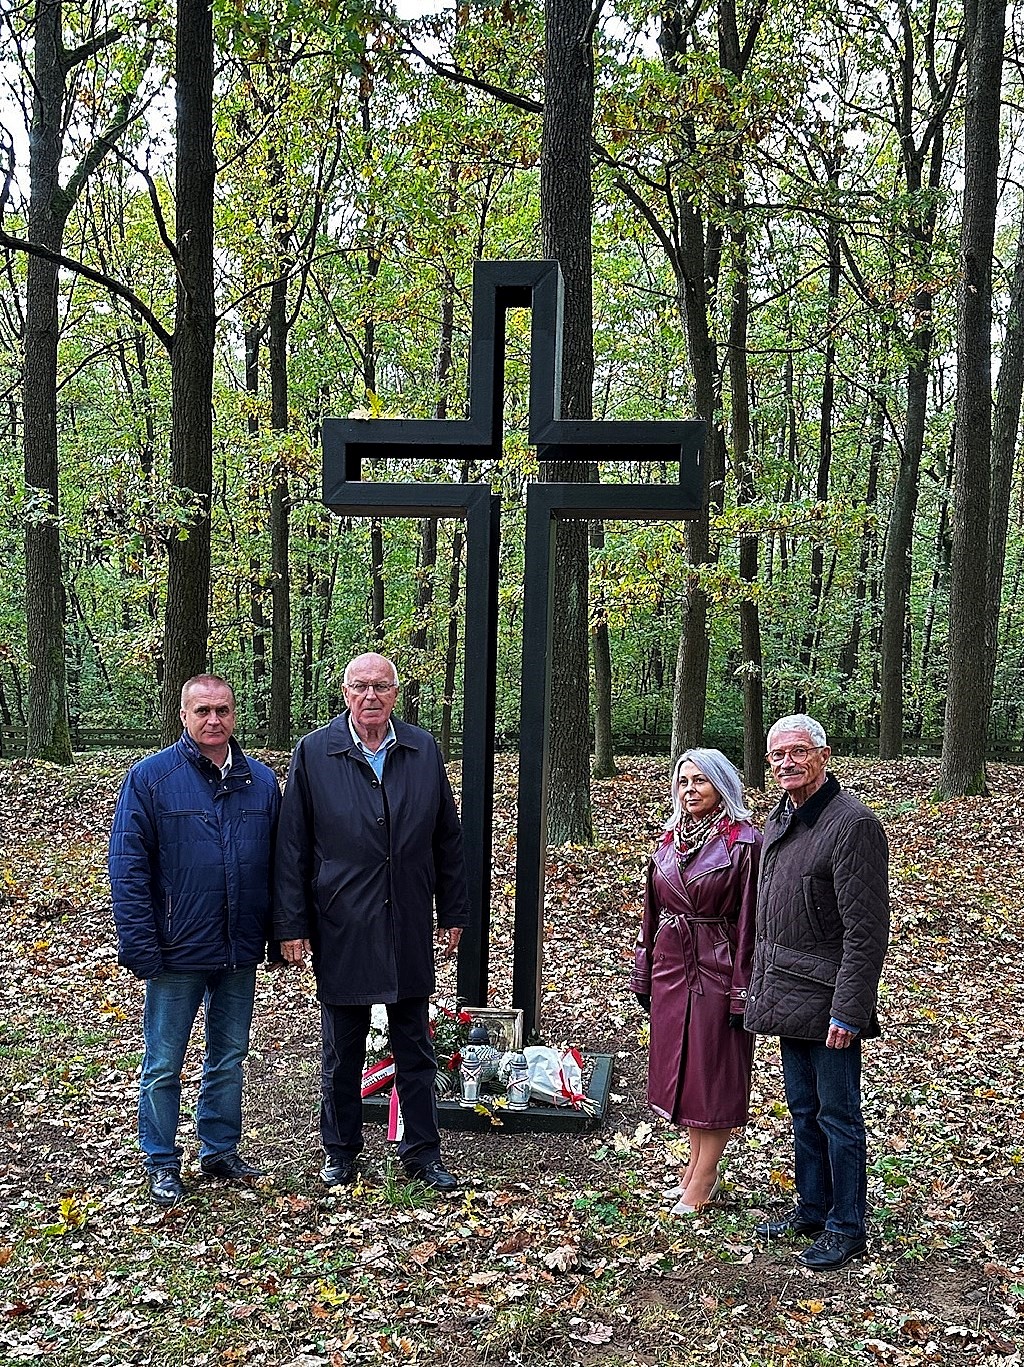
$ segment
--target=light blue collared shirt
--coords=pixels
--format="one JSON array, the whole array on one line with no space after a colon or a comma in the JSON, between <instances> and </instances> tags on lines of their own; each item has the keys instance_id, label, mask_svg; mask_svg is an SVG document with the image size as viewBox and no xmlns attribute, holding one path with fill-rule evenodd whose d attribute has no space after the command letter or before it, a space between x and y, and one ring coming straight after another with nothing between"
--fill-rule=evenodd
<instances>
[{"instance_id":1,"label":"light blue collared shirt","mask_svg":"<svg viewBox=\"0 0 1024 1367\"><path fill-rule=\"evenodd\" d=\"M397 738L393 724L389 721L388 731L381 745L376 752L371 751L361 739L355 729L350 715L348 725L353 740L360 752L367 760L379 781L383 781L383 772L388 749L397 742Z\"/></svg>"}]
</instances>

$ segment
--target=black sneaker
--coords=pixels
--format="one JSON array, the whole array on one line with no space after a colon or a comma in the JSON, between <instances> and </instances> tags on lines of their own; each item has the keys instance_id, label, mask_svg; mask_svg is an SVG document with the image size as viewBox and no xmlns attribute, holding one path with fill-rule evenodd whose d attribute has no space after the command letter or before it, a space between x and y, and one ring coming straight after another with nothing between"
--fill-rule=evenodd
<instances>
[{"instance_id":1,"label":"black sneaker","mask_svg":"<svg viewBox=\"0 0 1024 1367\"><path fill-rule=\"evenodd\" d=\"M320 1174L320 1180L328 1188L350 1185L354 1184L359 1176L355 1159L342 1159L336 1161L328 1160L322 1168Z\"/></svg>"}]
</instances>

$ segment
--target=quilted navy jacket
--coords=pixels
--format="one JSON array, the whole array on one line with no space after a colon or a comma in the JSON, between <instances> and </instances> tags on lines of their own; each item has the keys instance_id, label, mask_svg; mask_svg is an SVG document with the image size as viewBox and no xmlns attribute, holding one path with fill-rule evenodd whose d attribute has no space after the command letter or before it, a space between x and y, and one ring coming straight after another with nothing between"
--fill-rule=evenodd
<instances>
[{"instance_id":1,"label":"quilted navy jacket","mask_svg":"<svg viewBox=\"0 0 1024 1367\"><path fill-rule=\"evenodd\" d=\"M888 843L881 823L875 814L829 775L824 786L793 812L786 797L777 805L766 822L758 892L754 957L744 1021L749 1031L825 1043L831 1017L857 1029L863 1039L880 1034L875 1000L889 935Z\"/></svg>"},{"instance_id":2,"label":"quilted navy jacket","mask_svg":"<svg viewBox=\"0 0 1024 1367\"><path fill-rule=\"evenodd\" d=\"M153 978L167 971L209 971L253 966L264 958L271 922L272 851L280 802L278 783L271 770L245 754L232 739L232 766L225 779L186 733L177 743L133 765L125 779L116 808L109 846L109 868L120 962L139 978Z\"/></svg>"}]
</instances>

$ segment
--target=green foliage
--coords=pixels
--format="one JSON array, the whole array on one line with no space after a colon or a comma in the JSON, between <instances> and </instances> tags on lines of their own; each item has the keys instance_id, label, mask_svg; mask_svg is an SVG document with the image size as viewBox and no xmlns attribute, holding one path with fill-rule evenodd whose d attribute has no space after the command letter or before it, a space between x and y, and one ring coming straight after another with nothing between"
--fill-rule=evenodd
<instances>
[{"instance_id":1,"label":"green foliage","mask_svg":"<svg viewBox=\"0 0 1024 1367\"><path fill-rule=\"evenodd\" d=\"M920 356L923 304L935 334L907 631L907 707L912 731L925 740L940 735L945 677L952 315L957 278L958 179L913 182L889 107L905 38L869 7L838 13L814 0L788 0L765 11L741 77L722 64L716 6L697 6L666 63L649 7L621 3L595 26L596 140L594 230L595 412L606 421L686 416L694 405L679 234L688 212L700 213L716 285L709 302L727 441L736 420L727 367L733 289L746 262L751 301L748 343L751 497L731 464L711 528L715 564L692 566L682 525L609 524L592 556L591 600L611 629L614 724L623 744L666 746L682 607L699 585L711 611L708 735L734 745L742 729L740 603L759 608L767 712L786 710L800 696L843 735L870 737L877 715L881 560L905 417L907 367ZM370 523L330 517L320 505L320 425L330 415L465 416L473 259L539 254L538 172L543 89L543 7L522 0L401 19L387 6L217 0L217 244L219 343L214 381L215 459L211 660L237 682L246 736L258 739L268 717L273 579L269 525L273 490L287 483L295 731L320 722L338 704L337 667L371 640ZM124 304L90 281L64 274L59 316L61 499L72 724L150 726L156 715L168 541L186 535L194 509L170 483L170 369L166 352ZM86 66L71 104L70 145L87 146L114 94L140 78L155 103L118 158L108 158L71 214L68 251L131 286L168 328L174 327L173 186L168 106L156 96L172 60L173 15L155 0L137 15L138 30ZM368 469L373 479L486 479L504 498L497 729L511 741L519 724L524 485L537 471L525 436L530 318L519 310L508 317L504 459L493 468L464 470L450 458ZM435 563L424 566L420 525L395 519L383 527L384 614L380 641L420 689L421 720L441 725L457 523L441 523ZM22 533L38 504L20 476L19 351L24 259L7 259L7 301L0 311L0 491L0 721L17 729L26 679ZM1018 525L1009 536L1002 640L992 733L1017 738L1024 638L1019 603L1024 545ZM905 9L907 31L918 47L934 38L936 72L947 71L963 16L946 4ZM284 281L288 410L274 429L268 349L272 290ZM911 132L917 140L933 108L924 76L911 92ZM670 470L604 468L602 479L672 479ZM834 353L831 425L821 430L827 349ZM22 232L25 207L16 178L4 226ZM757 579L741 578L739 546L758 545ZM68 11L69 34L89 38L87 11ZM839 239L839 286L829 289L831 233ZM459 648L453 688L456 735L463 660ZM16 28L7 28L4 55L13 72ZM811 579L819 562L823 581L816 608ZM954 101L946 141L958 139Z\"/></svg>"}]
</instances>

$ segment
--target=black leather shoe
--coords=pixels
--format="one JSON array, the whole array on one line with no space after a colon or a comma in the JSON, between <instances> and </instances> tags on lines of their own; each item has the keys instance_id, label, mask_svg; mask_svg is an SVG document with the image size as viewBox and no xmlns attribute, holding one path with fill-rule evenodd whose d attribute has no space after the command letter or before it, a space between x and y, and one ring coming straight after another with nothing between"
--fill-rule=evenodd
<instances>
[{"instance_id":1,"label":"black leather shoe","mask_svg":"<svg viewBox=\"0 0 1024 1367\"><path fill-rule=\"evenodd\" d=\"M815 1236L821 1234L825 1228L823 1224L807 1220L794 1213L774 1221L770 1220L762 1222L755 1227L754 1233L756 1237L766 1239L775 1239L799 1236Z\"/></svg>"},{"instance_id":2,"label":"black leather shoe","mask_svg":"<svg viewBox=\"0 0 1024 1367\"><path fill-rule=\"evenodd\" d=\"M151 1172L148 1176L149 1192L154 1203L159 1206L168 1207L175 1205L187 1196L187 1190L182 1181L179 1170L175 1168L166 1168Z\"/></svg>"},{"instance_id":3,"label":"black leather shoe","mask_svg":"<svg viewBox=\"0 0 1024 1367\"><path fill-rule=\"evenodd\" d=\"M350 1185L356 1182L358 1175L355 1159L343 1159L336 1162L327 1161L321 1170L320 1177L323 1184L329 1188Z\"/></svg>"},{"instance_id":4,"label":"black leather shoe","mask_svg":"<svg viewBox=\"0 0 1024 1367\"><path fill-rule=\"evenodd\" d=\"M417 1180L441 1192L450 1192L458 1188L458 1181L445 1167L442 1162L436 1161L425 1165L405 1165L405 1171L410 1180Z\"/></svg>"},{"instance_id":5,"label":"black leather shoe","mask_svg":"<svg viewBox=\"0 0 1024 1367\"><path fill-rule=\"evenodd\" d=\"M862 1236L848 1236L826 1229L811 1246L798 1255L798 1261L805 1266L814 1270L833 1271L843 1267L853 1259L865 1253L867 1246L866 1239Z\"/></svg>"},{"instance_id":6,"label":"black leather shoe","mask_svg":"<svg viewBox=\"0 0 1024 1367\"><path fill-rule=\"evenodd\" d=\"M204 1175L236 1182L249 1182L264 1176L264 1172L245 1161L236 1152L213 1156L200 1161L200 1167Z\"/></svg>"}]
</instances>

